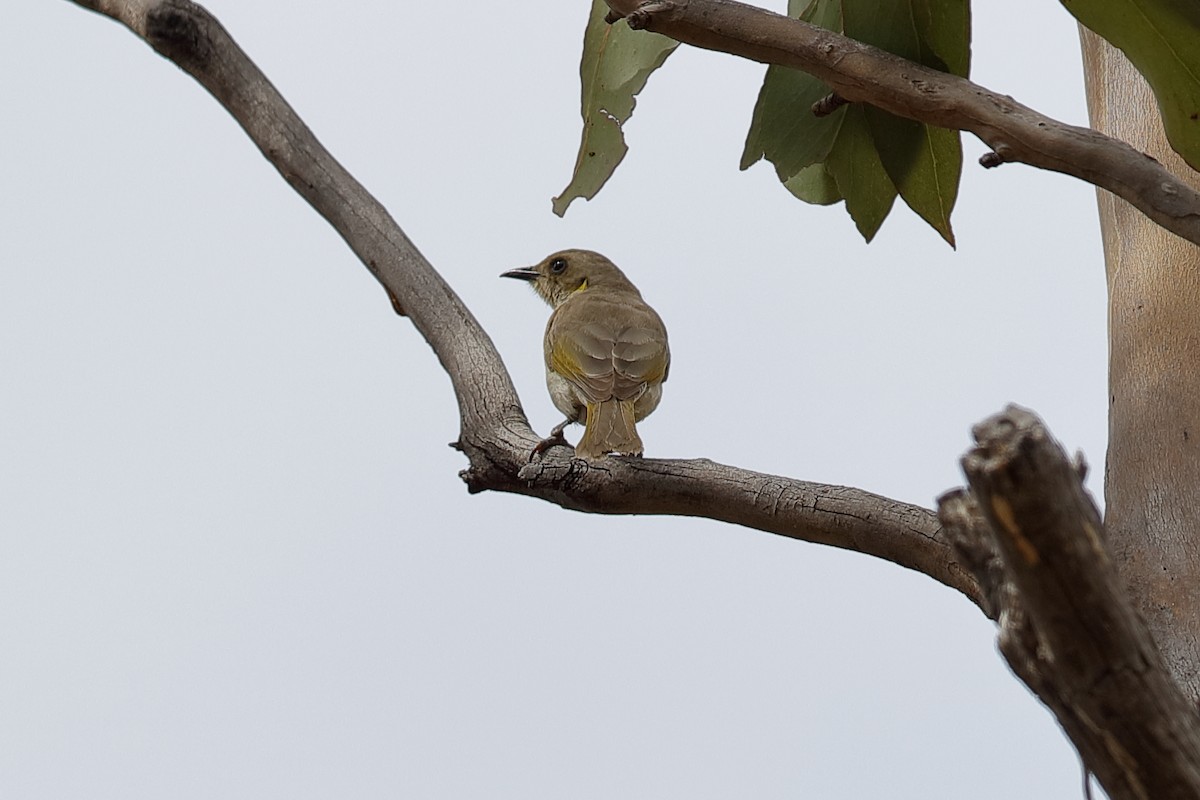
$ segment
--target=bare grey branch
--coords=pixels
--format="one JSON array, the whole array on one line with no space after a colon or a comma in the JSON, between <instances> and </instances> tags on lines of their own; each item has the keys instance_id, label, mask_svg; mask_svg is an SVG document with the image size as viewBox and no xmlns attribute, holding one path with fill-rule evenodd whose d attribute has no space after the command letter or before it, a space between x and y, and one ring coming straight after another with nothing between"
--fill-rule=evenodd
<instances>
[{"instance_id":1,"label":"bare grey branch","mask_svg":"<svg viewBox=\"0 0 1200 800\"><path fill-rule=\"evenodd\" d=\"M712 518L794 538L867 553L919 571L980 601L974 577L958 564L932 511L862 491L765 475L709 462L611 458L592 463L567 457L565 448L555 448L539 463L528 464L528 454L540 438L530 428L506 368L486 332L381 205L331 155L213 16L189 0L77 0L78 4L117 19L198 80L229 111L276 169L339 233L386 290L393 309L407 316L430 344L453 383L460 411L461 433L453 445L467 456L471 465L461 474L471 492L494 490L525 494L577 510L610 514L669 514Z\"/></svg>"},{"instance_id":2,"label":"bare grey branch","mask_svg":"<svg viewBox=\"0 0 1200 800\"><path fill-rule=\"evenodd\" d=\"M675 0L669 3L646 4L635 0L606 0L617 18L638 14L638 26L699 47L804 71L827 83L835 94L848 101L867 103L897 115L946 128L972 132L995 151L983 165L991 168L1005 162L1020 162L1076 177L1123 198L1164 228L1200 245L1200 194L1151 157L1122 142L1087 128L1067 125L965 79L916 64L892 54L807 23L731 0Z\"/></svg>"}]
</instances>

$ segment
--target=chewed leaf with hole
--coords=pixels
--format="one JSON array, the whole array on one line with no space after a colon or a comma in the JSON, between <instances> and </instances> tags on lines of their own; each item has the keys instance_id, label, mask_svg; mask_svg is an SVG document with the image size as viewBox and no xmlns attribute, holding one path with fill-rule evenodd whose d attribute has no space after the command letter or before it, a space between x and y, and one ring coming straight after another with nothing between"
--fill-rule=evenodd
<instances>
[{"instance_id":1,"label":"chewed leaf with hole","mask_svg":"<svg viewBox=\"0 0 1200 800\"><path fill-rule=\"evenodd\" d=\"M644 31L633 31L623 21L610 25L603 20L609 9L604 0L594 0L585 34L580 71L582 91L581 106L583 126L579 151L570 183L553 201L553 212L561 217L575 198L591 199L609 179L627 151L623 127L633 113L636 96L644 87L651 73L662 64L679 43L664 36Z\"/></svg>"}]
</instances>

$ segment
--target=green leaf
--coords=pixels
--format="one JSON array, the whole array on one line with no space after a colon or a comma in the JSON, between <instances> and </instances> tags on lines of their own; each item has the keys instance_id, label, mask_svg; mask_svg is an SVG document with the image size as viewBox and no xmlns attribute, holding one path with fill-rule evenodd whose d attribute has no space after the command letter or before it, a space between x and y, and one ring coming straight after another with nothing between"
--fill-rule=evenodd
<instances>
[{"instance_id":1,"label":"green leaf","mask_svg":"<svg viewBox=\"0 0 1200 800\"><path fill-rule=\"evenodd\" d=\"M562 217L572 201L579 197L591 199L607 181L627 152L622 127L632 114L636 96L644 87L650 74L662 64L679 43L662 35L644 31L633 31L625 24L609 25L603 20L609 8L603 0L594 0L585 34L580 71L582 90L581 109L583 124L580 147L570 183L552 202L554 213Z\"/></svg>"},{"instance_id":2,"label":"green leaf","mask_svg":"<svg viewBox=\"0 0 1200 800\"><path fill-rule=\"evenodd\" d=\"M961 143L958 132L931 126L894 116L873 107L866 107L865 116L878 156L891 181L909 207L939 232L952 247L955 242L949 218L956 199L962 166Z\"/></svg>"},{"instance_id":3,"label":"green leaf","mask_svg":"<svg viewBox=\"0 0 1200 800\"><path fill-rule=\"evenodd\" d=\"M804 168L824 160L832 146L843 116L839 112L823 118L812 115L813 104L831 92L826 85L805 73L772 65L768 70L756 104L740 165L743 170L764 158L772 162L780 179L785 180Z\"/></svg>"},{"instance_id":4,"label":"green leaf","mask_svg":"<svg viewBox=\"0 0 1200 800\"><path fill-rule=\"evenodd\" d=\"M897 195L953 245L950 215L956 198L963 161L958 133L895 117L868 106L847 106L822 119L811 114L811 105L829 93L829 87L803 72L770 66L757 101L741 162L743 170L763 158L771 161L787 190L806 202L828 204L843 199L862 236L870 242L891 209ZM966 0L789 0L789 14L940 70L966 76L969 66L969 7Z\"/></svg>"},{"instance_id":5,"label":"green leaf","mask_svg":"<svg viewBox=\"0 0 1200 800\"><path fill-rule=\"evenodd\" d=\"M845 197L846 208L867 243L872 240L893 206L897 191L883 166L871 135L866 117L866 109L860 105L848 107L838 140L825 163L826 168L835 181L839 193Z\"/></svg>"},{"instance_id":6,"label":"green leaf","mask_svg":"<svg viewBox=\"0 0 1200 800\"><path fill-rule=\"evenodd\" d=\"M828 205L841 201L843 197L834 178L827 170L825 165L818 163L801 169L793 176L783 181L783 185L795 196L805 202L818 205Z\"/></svg>"},{"instance_id":7,"label":"green leaf","mask_svg":"<svg viewBox=\"0 0 1200 800\"><path fill-rule=\"evenodd\" d=\"M922 47L921 64L964 77L968 76L970 63L970 24L969 3L965 0L924 0L913 5L913 18Z\"/></svg>"},{"instance_id":8,"label":"green leaf","mask_svg":"<svg viewBox=\"0 0 1200 800\"><path fill-rule=\"evenodd\" d=\"M757 100L740 165L743 170L764 158L772 162L781 181L785 182L806 167L824 160L833 145L842 117L840 112L821 118L812 114L812 104L831 93L828 86L810 75L793 69L769 66ZM829 29L840 30L841 0L814 0L806 4L800 0L789 0L789 14Z\"/></svg>"},{"instance_id":9,"label":"green leaf","mask_svg":"<svg viewBox=\"0 0 1200 800\"><path fill-rule=\"evenodd\" d=\"M1063 6L1082 23L1121 50L1148 81L1159 105L1169 143L1193 169L1200 170L1200 1L1191 0L1062 0Z\"/></svg>"},{"instance_id":10,"label":"green leaf","mask_svg":"<svg viewBox=\"0 0 1200 800\"><path fill-rule=\"evenodd\" d=\"M870 44L931 68L965 77L969 71L970 49L970 21L968 0L843 0L844 34L852 38Z\"/></svg>"},{"instance_id":11,"label":"green leaf","mask_svg":"<svg viewBox=\"0 0 1200 800\"><path fill-rule=\"evenodd\" d=\"M961 141L958 132L934 127L894 116L872 107L867 109L866 119L880 159L891 181L910 208L934 227L952 247L955 241L949 218L957 195L962 163ZM844 0L843 17L846 35L942 71L952 67L965 70L969 63L969 45L964 36L967 17L964 2L960 0Z\"/></svg>"}]
</instances>

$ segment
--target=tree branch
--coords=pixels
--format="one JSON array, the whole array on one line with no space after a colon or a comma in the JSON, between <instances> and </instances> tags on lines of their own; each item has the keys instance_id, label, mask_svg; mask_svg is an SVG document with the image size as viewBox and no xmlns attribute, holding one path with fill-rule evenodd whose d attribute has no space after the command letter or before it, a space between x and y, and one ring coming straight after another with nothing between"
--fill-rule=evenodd
<instances>
[{"instance_id":1,"label":"tree branch","mask_svg":"<svg viewBox=\"0 0 1200 800\"><path fill-rule=\"evenodd\" d=\"M211 15L188 0L76 0L79 4L117 18L197 79L224 105L288 182L334 226L430 344L451 378L458 399L462 428L458 446L471 461L463 477L471 491L496 490L526 494L578 510L599 513L675 514L710 517L787 536L872 554L922 572L963 592L1001 622L1001 649L1018 674L1050 706L1112 798L1200 797L1200 722L1167 674L1146 630L1128 603L1105 548L1099 515L1082 488L1081 477L1034 416L1015 408L975 429L978 445L963 460L974 497L960 491L942 499L942 528L930 511L853 489L807 483L699 461L609 458L594 463L568 458L568 448L552 448L543 461L528 463L528 453L538 438L529 427L506 369L485 331L375 199L336 162Z\"/></svg>"},{"instance_id":2,"label":"tree branch","mask_svg":"<svg viewBox=\"0 0 1200 800\"><path fill-rule=\"evenodd\" d=\"M189 0L75 0L77 4L117 19L197 80L229 111L276 169L337 231L387 291L397 311L409 317L433 349L451 379L460 406L461 434L455 445L471 462L462 475L470 491L494 490L521 493L581 511L612 514L670 514L712 518L794 538L863 552L921 572L981 602L974 576L960 567L933 512L856 489L802 482L707 462L612 458L593 463L569 457L569 448L552 448L542 461L530 465L528 455L539 438L530 428L506 368L486 332L380 204L329 153L213 16Z\"/></svg>"},{"instance_id":3,"label":"tree branch","mask_svg":"<svg viewBox=\"0 0 1200 800\"><path fill-rule=\"evenodd\" d=\"M628 16L631 27L645 28L695 46L804 71L827 83L836 95L850 101L867 103L897 115L941 127L972 132L994 150L980 161L988 167L1007 162L1019 162L1077 177L1127 200L1163 228L1200 245L1200 194L1144 153L1088 128L1066 125L963 78L934 70L805 22L730 0L670 0L646 3L641 0L606 0L616 17Z\"/></svg>"},{"instance_id":4,"label":"tree branch","mask_svg":"<svg viewBox=\"0 0 1200 800\"><path fill-rule=\"evenodd\" d=\"M1019 677L1049 706L1111 798L1200 798L1200 717L1173 681L1146 627L1129 600L1108 553L1099 513L1083 487L1080 472L1032 413L1012 405L1005 412L974 427L977 444L962 460L972 493L958 490L940 498L940 516L965 565L974 570L991 611L1000 621L1000 650Z\"/></svg>"},{"instance_id":5,"label":"tree branch","mask_svg":"<svg viewBox=\"0 0 1200 800\"><path fill-rule=\"evenodd\" d=\"M592 513L690 516L714 519L814 543L829 545L875 556L923 573L961 592L978 605L982 601L974 575L960 565L933 512L858 489L807 482L723 465L706 459L682 460L611 458L595 463L572 458L526 464L528 449L489 446L481 449L492 455L503 451L507 460L481 482L474 457L472 467L463 474L469 486L526 494L555 502L564 507ZM550 454L563 453L564 448L555 448Z\"/></svg>"}]
</instances>

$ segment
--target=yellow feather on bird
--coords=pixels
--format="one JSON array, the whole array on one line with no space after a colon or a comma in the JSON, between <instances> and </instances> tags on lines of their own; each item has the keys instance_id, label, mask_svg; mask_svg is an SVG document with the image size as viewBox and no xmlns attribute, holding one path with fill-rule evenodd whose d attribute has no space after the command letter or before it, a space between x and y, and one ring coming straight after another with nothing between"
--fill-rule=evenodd
<instances>
[{"instance_id":1,"label":"yellow feather on bird","mask_svg":"<svg viewBox=\"0 0 1200 800\"><path fill-rule=\"evenodd\" d=\"M601 254L587 250L571 249L554 253L533 267L510 270L501 276L529 281L536 292L554 309L546 327L544 345L547 387L554 404L567 418L535 450L535 454L556 443L563 443L562 432L570 423L582 423L585 428L575 454L591 461L612 453L641 456L645 448L635 426L655 409L661 400L662 386L669 374L670 358L666 329L659 315L643 300L639 291L615 264Z\"/></svg>"}]
</instances>

